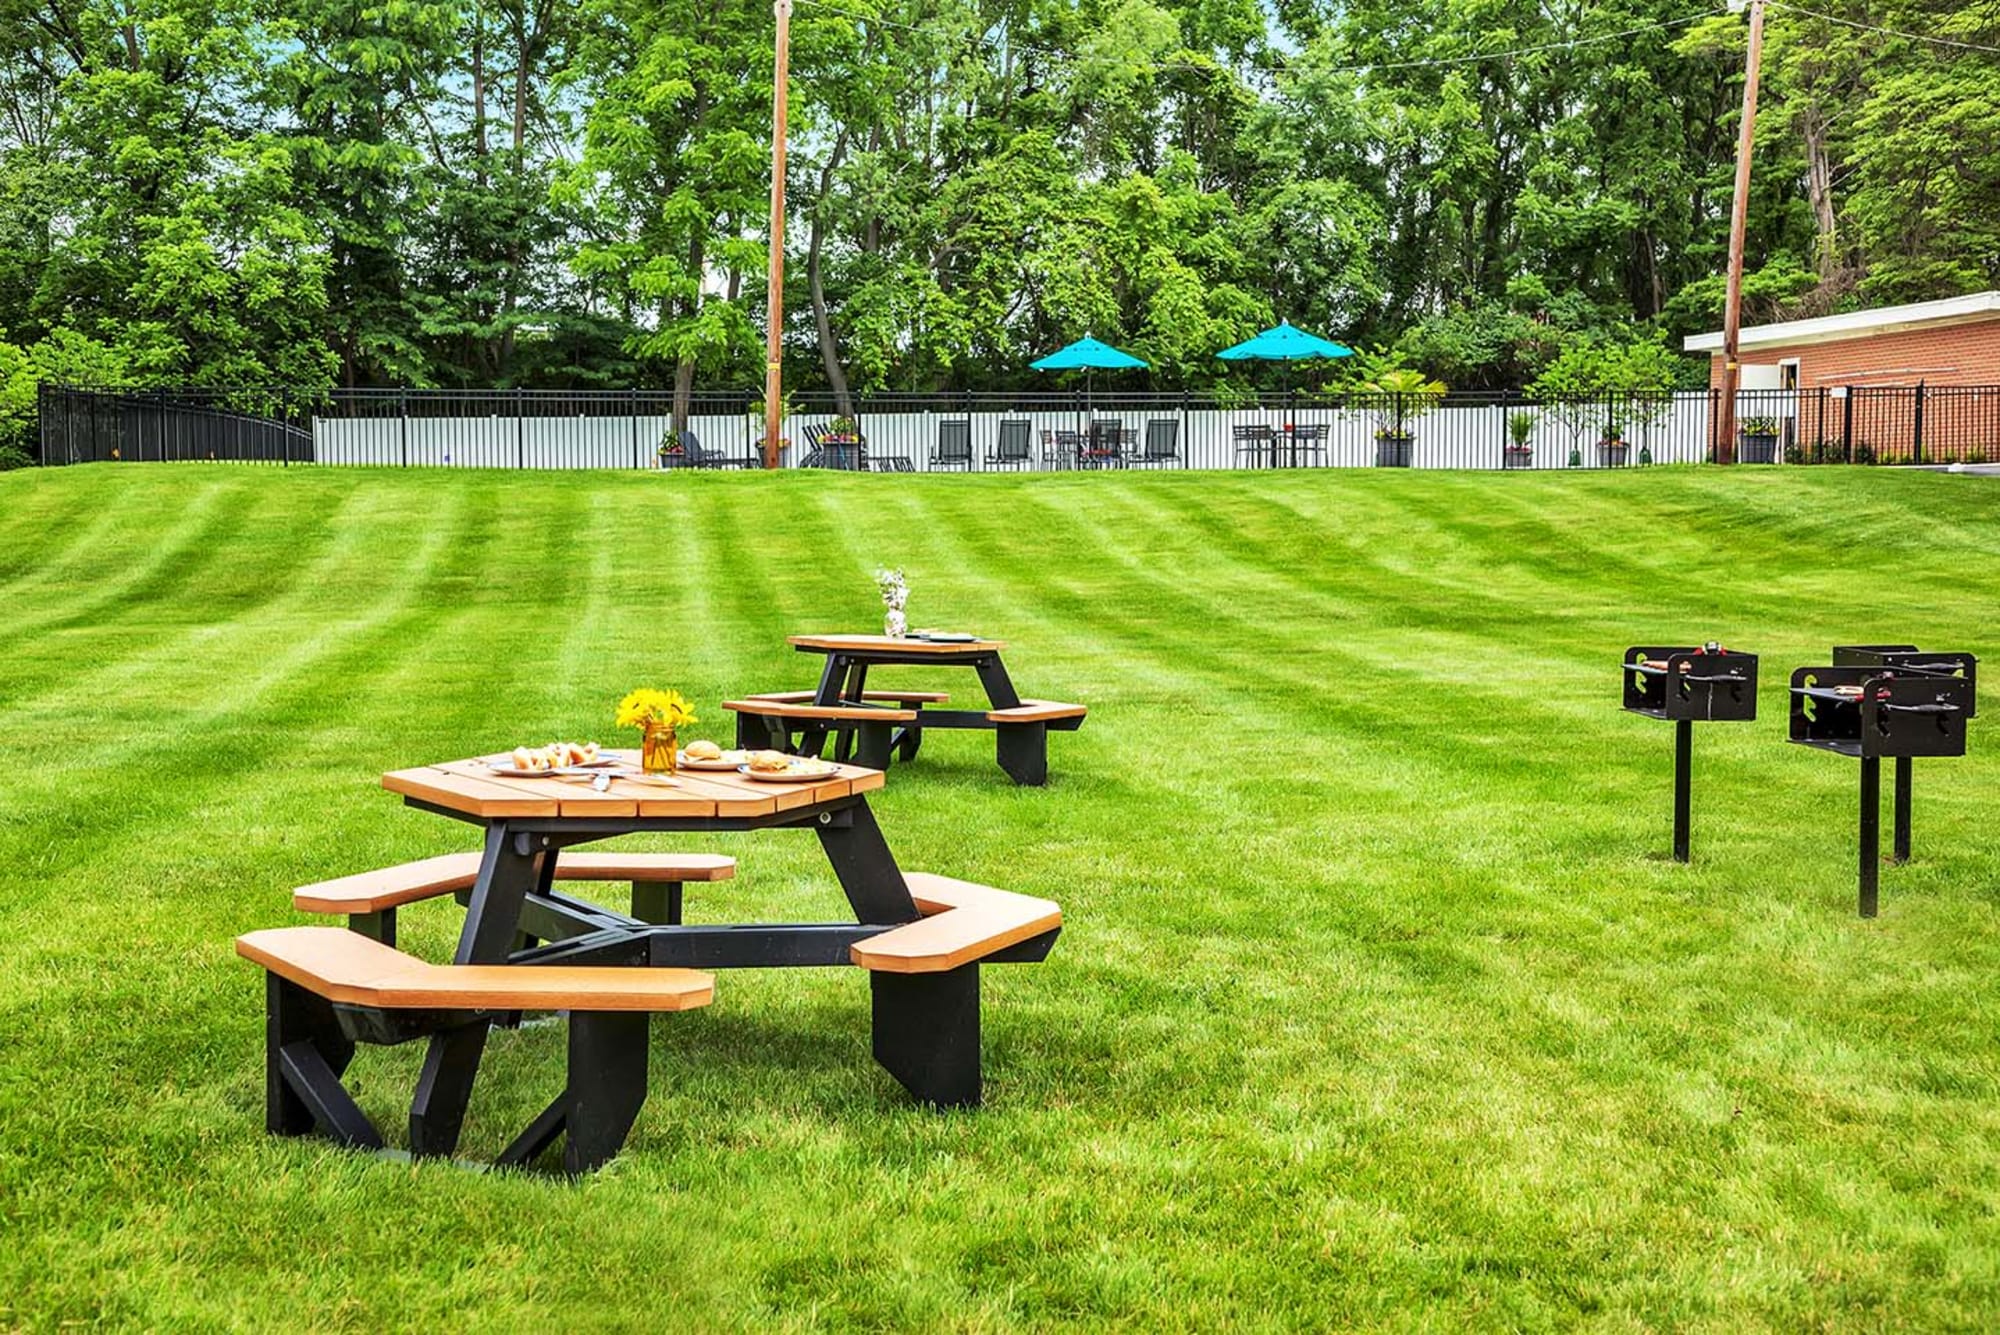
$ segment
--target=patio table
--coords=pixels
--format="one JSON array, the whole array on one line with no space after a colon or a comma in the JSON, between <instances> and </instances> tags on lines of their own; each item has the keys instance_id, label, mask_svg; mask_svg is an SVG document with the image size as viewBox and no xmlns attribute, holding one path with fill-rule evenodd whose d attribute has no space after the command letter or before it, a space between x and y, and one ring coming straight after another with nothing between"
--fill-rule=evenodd
<instances>
[{"instance_id":1,"label":"patio table","mask_svg":"<svg viewBox=\"0 0 2000 1335\"><path fill-rule=\"evenodd\" d=\"M772 784L733 773L683 771L670 779L618 777L600 792L583 780L500 777L477 759L390 772L381 783L411 806L484 828L484 850L479 874L471 890L453 962L680 967L700 969L849 966L854 944L920 917L919 910L865 796L883 785L881 772L845 764L826 779ZM558 859L566 848L636 832L812 830L854 914L852 923L691 925L655 922L581 900L554 887ZM953 1069L935 1050L941 1045L963 1046L963 1036L946 1020L965 981L954 974L873 975L874 1054L917 1098L961 1103L963 1085L934 1087L924 1073ZM478 1022L432 1035L410 1120L413 1152L449 1154L457 1139L489 1026ZM1040 960L1053 942L1054 932L991 957L996 960ZM977 1040L973 1040L973 1101L976 1097ZM636 754L612 752L617 757L637 767Z\"/></svg>"},{"instance_id":2,"label":"patio table","mask_svg":"<svg viewBox=\"0 0 2000 1335\"><path fill-rule=\"evenodd\" d=\"M869 669L884 666L970 667L976 674L990 706L985 709L922 708L916 720L893 733L891 751L906 761L915 757L927 728L996 730L996 760L1019 783L1038 784L1046 780L1045 729L1074 730L1081 726L1083 710L1061 718L1023 719L1019 724L993 715L1007 711L1029 711L1042 702L1022 700L1001 659L1007 643L992 639L960 641L862 634L794 635L787 640L799 652L826 656L812 703L822 706L869 706L866 691Z\"/></svg>"}]
</instances>

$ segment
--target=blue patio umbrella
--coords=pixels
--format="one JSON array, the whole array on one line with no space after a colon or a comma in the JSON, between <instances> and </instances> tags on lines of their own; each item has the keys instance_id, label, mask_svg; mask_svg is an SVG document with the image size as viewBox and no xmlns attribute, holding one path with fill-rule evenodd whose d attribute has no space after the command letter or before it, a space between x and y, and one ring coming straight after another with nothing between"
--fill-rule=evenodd
<instances>
[{"instance_id":1,"label":"blue patio umbrella","mask_svg":"<svg viewBox=\"0 0 2000 1335\"><path fill-rule=\"evenodd\" d=\"M1256 360L1290 361L1339 358L1353 355L1352 349L1300 330L1286 322L1273 328L1265 330L1248 340L1218 353L1220 359L1233 361Z\"/></svg>"},{"instance_id":2,"label":"blue patio umbrella","mask_svg":"<svg viewBox=\"0 0 2000 1335\"><path fill-rule=\"evenodd\" d=\"M1217 358L1230 361L1263 360L1286 362L1285 389L1289 421L1291 389L1289 362L1339 358L1353 355L1352 349L1298 329L1282 321L1278 326L1264 330L1250 339L1219 352Z\"/></svg>"},{"instance_id":3,"label":"blue patio umbrella","mask_svg":"<svg viewBox=\"0 0 2000 1335\"><path fill-rule=\"evenodd\" d=\"M1086 412L1090 412L1092 389L1092 373L1096 369L1124 369L1147 368L1149 363L1091 337L1084 337L1059 350L1031 363L1031 369L1046 371L1082 369L1086 370Z\"/></svg>"}]
</instances>

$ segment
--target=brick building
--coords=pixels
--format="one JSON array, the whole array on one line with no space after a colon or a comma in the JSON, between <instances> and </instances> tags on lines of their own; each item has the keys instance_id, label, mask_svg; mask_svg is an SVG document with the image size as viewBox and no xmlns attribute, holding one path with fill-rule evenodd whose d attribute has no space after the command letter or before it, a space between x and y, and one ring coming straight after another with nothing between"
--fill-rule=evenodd
<instances>
[{"instance_id":1,"label":"brick building","mask_svg":"<svg viewBox=\"0 0 2000 1335\"><path fill-rule=\"evenodd\" d=\"M2000 292L1990 291L1960 297L1742 328L1739 341L1741 372L1738 417L1775 417L1785 445L1809 452L1816 446L1836 457L1855 457L1858 445L1876 460L2000 459ZM1710 389L1718 392L1722 382L1721 332L1687 337L1686 351L1710 354Z\"/></svg>"},{"instance_id":2,"label":"brick building","mask_svg":"<svg viewBox=\"0 0 2000 1335\"><path fill-rule=\"evenodd\" d=\"M1968 296L1743 328L1738 339L1745 391L1891 386L2000 385L2000 292L1990 291ZM1710 386L1719 389L1722 379L1721 332L1687 337L1686 351L1710 353Z\"/></svg>"}]
</instances>

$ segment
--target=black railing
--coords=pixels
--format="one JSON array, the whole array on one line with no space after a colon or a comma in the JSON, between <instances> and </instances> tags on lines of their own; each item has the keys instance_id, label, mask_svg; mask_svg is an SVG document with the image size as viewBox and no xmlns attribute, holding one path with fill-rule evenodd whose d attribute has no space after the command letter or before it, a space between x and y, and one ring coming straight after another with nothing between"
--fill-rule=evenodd
<instances>
[{"instance_id":1,"label":"black railing","mask_svg":"<svg viewBox=\"0 0 2000 1335\"><path fill-rule=\"evenodd\" d=\"M781 431L782 464L893 471L975 471L1128 468L1400 467L1474 469L1568 469L1700 462L1710 458L1722 400L1713 390L1540 401L1513 394L1234 396L1144 393L970 393L857 395L847 423L830 395L795 395ZM753 464L765 429L753 394L696 394L682 402L678 431L672 391L246 390L102 389L44 385L40 395L40 460L46 464L208 460L292 464L571 469ZM2000 387L1914 387L1747 391L1738 399L1739 458L1774 462L2000 462Z\"/></svg>"}]
</instances>

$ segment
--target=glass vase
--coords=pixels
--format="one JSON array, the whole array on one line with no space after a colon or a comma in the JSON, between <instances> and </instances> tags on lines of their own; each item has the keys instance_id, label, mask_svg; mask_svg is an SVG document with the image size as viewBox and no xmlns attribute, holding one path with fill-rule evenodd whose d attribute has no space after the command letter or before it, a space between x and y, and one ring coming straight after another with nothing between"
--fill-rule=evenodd
<instances>
[{"instance_id":1,"label":"glass vase","mask_svg":"<svg viewBox=\"0 0 2000 1335\"><path fill-rule=\"evenodd\" d=\"M673 727L658 723L648 723L644 729L642 745L642 771L651 774L672 774L677 770L678 748L676 731Z\"/></svg>"},{"instance_id":2,"label":"glass vase","mask_svg":"<svg viewBox=\"0 0 2000 1335\"><path fill-rule=\"evenodd\" d=\"M887 637L894 639L904 638L907 632L907 622L904 611L898 607L889 607L885 613L884 632Z\"/></svg>"}]
</instances>

